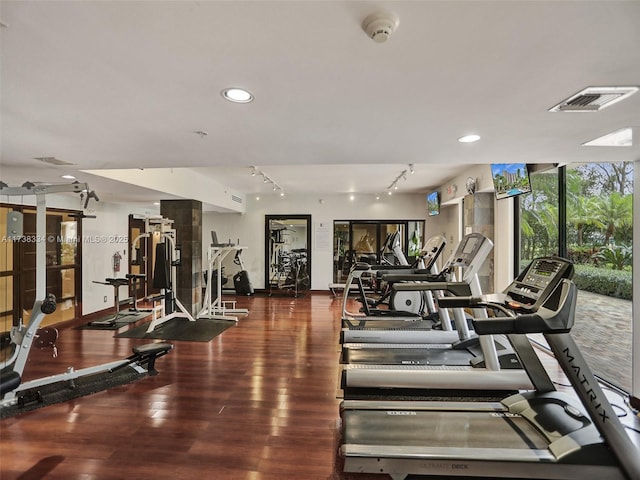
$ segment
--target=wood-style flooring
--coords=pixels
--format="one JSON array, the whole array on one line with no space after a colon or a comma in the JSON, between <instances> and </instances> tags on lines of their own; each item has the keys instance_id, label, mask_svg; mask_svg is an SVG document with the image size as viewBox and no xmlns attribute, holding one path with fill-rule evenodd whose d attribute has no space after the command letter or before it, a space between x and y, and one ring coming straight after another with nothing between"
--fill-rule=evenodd
<instances>
[{"instance_id":1,"label":"wood-style flooring","mask_svg":"<svg viewBox=\"0 0 640 480\"><path fill-rule=\"evenodd\" d=\"M341 300L322 291L299 298L258 295L238 298L238 307L251 311L234 326L209 342L173 342L174 350L156 362L159 375L68 402L50 406L3 420L0 424L0 480L62 479L66 480L143 479L314 480L362 478L341 474L336 453L339 439L339 341ZM34 351L26 368L24 380L62 372L68 367L81 368L129 356L131 347L148 341L114 337L114 332L63 328L58 343L59 356L53 359L50 350Z\"/></svg>"}]
</instances>

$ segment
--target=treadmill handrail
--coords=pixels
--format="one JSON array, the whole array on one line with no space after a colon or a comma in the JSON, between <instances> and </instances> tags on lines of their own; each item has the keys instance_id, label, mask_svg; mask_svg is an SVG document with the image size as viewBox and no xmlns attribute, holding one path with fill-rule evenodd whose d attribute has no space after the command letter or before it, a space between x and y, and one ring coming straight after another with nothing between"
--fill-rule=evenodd
<instances>
[{"instance_id":1,"label":"treadmill handrail","mask_svg":"<svg viewBox=\"0 0 640 480\"><path fill-rule=\"evenodd\" d=\"M404 283L400 282L392 284L392 289L396 291L423 291L428 290L447 291L455 295L465 296L472 292L469 284L465 282L436 282L414 283ZM441 302L443 299L438 300L440 306L443 306Z\"/></svg>"},{"instance_id":2,"label":"treadmill handrail","mask_svg":"<svg viewBox=\"0 0 640 480\"><path fill-rule=\"evenodd\" d=\"M447 272L443 271L437 274L430 273L421 269L413 269L415 270L403 273L389 273L391 274L382 273L382 279L390 283L406 281L417 282L433 282L437 281L442 282L447 280Z\"/></svg>"}]
</instances>

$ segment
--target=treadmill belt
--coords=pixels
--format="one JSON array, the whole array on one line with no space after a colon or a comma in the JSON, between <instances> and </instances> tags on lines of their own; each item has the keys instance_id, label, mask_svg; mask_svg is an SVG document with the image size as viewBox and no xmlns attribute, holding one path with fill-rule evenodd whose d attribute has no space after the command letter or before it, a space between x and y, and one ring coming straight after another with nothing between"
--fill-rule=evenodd
<instances>
[{"instance_id":1,"label":"treadmill belt","mask_svg":"<svg viewBox=\"0 0 640 480\"><path fill-rule=\"evenodd\" d=\"M436 365L469 366L472 359L476 357L467 350L454 350L450 348L444 349L404 348L382 348L378 349L372 348L350 348L343 351L344 362L352 364L400 365Z\"/></svg>"},{"instance_id":2,"label":"treadmill belt","mask_svg":"<svg viewBox=\"0 0 640 480\"><path fill-rule=\"evenodd\" d=\"M347 328L355 330L432 330L433 326L433 322L426 320L414 319L416 320L390 319L384 319L384 316L380 319L359 319L356 317L342 320L343 328Z\"/></svg>"},{"instance_id":3,"label":"treadmill belt","mask_svg":"<svg viewBox=\"0 0 640 480\"><path fill-rule=\"evenodd\" d=\"M531 449L542 450L548 448L548 441L523 417L503 412L468 411L352 410L343 411L344 443L357 445L405 447L420 447L496 449Z\"/></svg>"}]
</instances>

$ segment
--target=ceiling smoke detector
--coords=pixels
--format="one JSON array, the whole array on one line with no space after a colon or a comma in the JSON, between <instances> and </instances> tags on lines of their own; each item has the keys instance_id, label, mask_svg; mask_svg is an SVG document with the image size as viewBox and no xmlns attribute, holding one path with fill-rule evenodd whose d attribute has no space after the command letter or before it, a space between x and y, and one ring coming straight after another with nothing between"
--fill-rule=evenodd
<instances>
[{"instance_id":1,"label":"ceiling smoke detector","mask_svg":"<svg viewBox=\"0 0 640 480\"><path fill-rule=\"evenodd\" d=\"M396 29L399 23L398 16L391 12L382 11L370 15L366 17L362 24L362 27L369 37L377 43L382 43L386 42Z\"/></svg>"}]
</instances>

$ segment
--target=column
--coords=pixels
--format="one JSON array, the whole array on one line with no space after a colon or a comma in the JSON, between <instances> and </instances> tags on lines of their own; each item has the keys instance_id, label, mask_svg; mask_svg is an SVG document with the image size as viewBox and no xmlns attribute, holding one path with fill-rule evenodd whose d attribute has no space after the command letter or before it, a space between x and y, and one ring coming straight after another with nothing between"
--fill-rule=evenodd
<instances>
[{"instance_id":1,"label":"column","mask_svg":"<svg viewBox=\"0 0 640 480\"><path fill-rule=\"evenodd\" d=\"M478 233L482 234L493 242L494 238L494 195L491 191L490 193L477 193L473 195L468 195L464 197L464 234L473 233ZM490 293L494 292L494 286L493 277L495 248L488 256L478 275L481 287L483 293Z\"/></svg>"},{"instance_id":2,"label":"column","mask_svg":"<svg viewBox=\"0 0 640 480\"><path fill-rule=\"evenodd\" d=\"M202 264L202 202L195 200L161 200L160 213L164 217L174 221L173 225L176 231L176 244L180 251L181 262L176 271L176 285L173 286L176 297L192 315L197 315L202 301L202 285L203 281Z\"/></svg>"}]
</instances>

